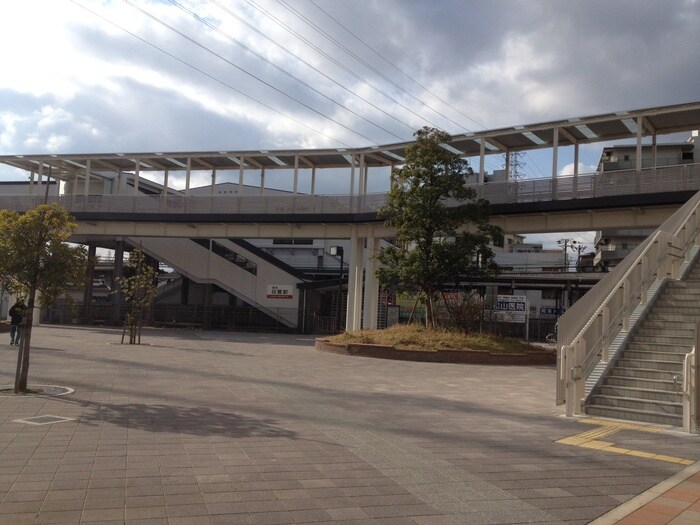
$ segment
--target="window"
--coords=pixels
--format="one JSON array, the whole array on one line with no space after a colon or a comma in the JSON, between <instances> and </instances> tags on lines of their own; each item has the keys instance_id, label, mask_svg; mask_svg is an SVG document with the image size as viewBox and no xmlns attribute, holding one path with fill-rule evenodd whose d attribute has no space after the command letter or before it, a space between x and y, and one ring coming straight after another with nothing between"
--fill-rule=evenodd
<instances>
[{"instance_id":1,"label":"window","mask_svg":"<svg viewBox=\"0 0 700 525\"><path fill-rule=\"evenodd\" d=\"M313 239L302 239L282 238L273 239L273 245L313 245Z\"/></svg>"},{"instance_id":2,"label":"window","mask_svg":"<svg viewBox=\"0 0 700 525\"><path fill-rule=\"evenodd\" d=\"M682 152L682 160L693 160L694 158L693 152L691 151L685 151L687 152Z\"/></svg>"}]
</instances>

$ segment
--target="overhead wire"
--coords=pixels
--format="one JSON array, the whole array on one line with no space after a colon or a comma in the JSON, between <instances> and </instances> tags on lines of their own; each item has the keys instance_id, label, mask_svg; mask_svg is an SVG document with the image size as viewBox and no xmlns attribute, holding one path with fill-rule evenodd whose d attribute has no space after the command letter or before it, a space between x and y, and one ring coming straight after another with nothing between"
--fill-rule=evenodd
<instances>
[{"instance_id":1,"label":"overhead wire","mask_svg":"<svg viewBox=\"0 0 700 525\"><path fill-rule=\"evenodd\" d=\"M334 16L318 4L316 0L307 0L320 11L348 33L364 47L377 56L390 67L397 71L413 83L444 104L481 128L485 129L486 125L469 116L420 82L397 66L394 62L390 61L375 48L366 43L363 39ZM352 3L343 3L343 6L357 17L366 23L368 22L352 9ZM533 161L535 167L543 177L545 176L534 158L527 152L524 153ZM465 126L461 126L468 131L473 131Z\"/></svg>"},{"instance_id":2,"label":"overhead wire","mask_svg":"<svg viewBox=\"0 0 700 525\"><path fill-rule=\"evenodd\" d=\"M283 96L290 99L312 112L324 118L333 122L353 134L363 138L373 144L373 139L366 135L349 127L335 119L314 108L308 104L271 84L260 77L250 72L198 41L165 22L134 3L130 0L123 0L123 1L155 22L165 27L196 46L224 62Z\"/></svg>"},{"instance_id":3,"label":"overhead wire","mask_svg":"<svg viewBox=\"0 0 700 525\"><path fill-rule=\"evenodd\" d=\"M338 101L320 91L302 79L273 62L253 49L216 26L193 11L182 5L176 0L167 0L172 4L190 15L198 22L208 27L225 38L285 75L295 80L305 87L332 103L354 115L369 124L379 129L401 141L405 140L405 138L382 126L368 119L362 115Z\"/></svg>"},{"instance_id":4,"label":"overhead wire","mask_svg":"<svg viewBox=\"0 0 700 525\"><path fill-rule=\"evenodd\" d=\"M360 95L343 84L285 46L281 44L258 29L252 24L237 14L217 0L209 0L209 2L215 5L225 12L230 16L246 26L252 31L275 46L281 51L291 56L335 85L352 96L365 103L386 116L410 130L414 132L414 127L390 113L366 98Z\"/></svg>"},{"instance_id":5,"label":"overhead wire","mask_svg":"<svg viewBox=\"0 0 700 525\"><path fill-rule=\"evenodd\" d=\"M390 67L402 74L406 78L423 90L431 95L451 109L478 126L485 127L484 125L454 106L448 101L444 99L400 68L394 63L386 58L373 47L368 44L354 32L344 24L318 4L315 0L308 0L308 1L349 34L363 46L379 58ZM351 3L343 3L344 7L352 12L356 16L358 16L356 12L352 10ZM467 127L462 125L462 128L468 131L473 131Z\"/></svg>"},{"instance_id":6,"label":"overhead wire","mask_svg":"<svg viewBox=\"0 0 700 525\"><path fill-rule=\"evenodd\" d=\"M376 86L368 80L360 76L346 65L336 59L305 37L278 18L252 0L244 0L250 5L303 42L308 46L340 68L357 80L393 102L395 104L418 118L419 120L437 128L441 128L438 124L421 115L392 96Z\"/></svg>"},{"instance_id":7,"label":"overhead wire","mask_svg":"<svg viewBox=\"0 0 700 525\"><path fill-rule=\"evenodd\" d=\"M264 107L318 134L336 142L345 147L350 148L351 146L341 140L327 133L317 129L301 120L289 115L270 105L236 88L230 84L214 76L200 68L184 60L155 44L147 40L80 3L76 0L69 0L74 4L114 27L126 33L132 37L153 48L180 63L192 69L223 86Z\"/></svg>"},{"instance_id":8,"label":"overhead wire","mask_svg":"<svg viewBox=\"0 0 700 525\"><path fill-rule=\"evenodd\" d=\"M290 6L286 0L278 0L276 1L309 26L313 28L323 36L357 61L372 71L393 86L420 104L459 128L464 131L468 131L461 123L457 122L417 97L392 80L378 69L358 55L304 15L299 12L295 7Z\"/></svg>"}]
</instances>

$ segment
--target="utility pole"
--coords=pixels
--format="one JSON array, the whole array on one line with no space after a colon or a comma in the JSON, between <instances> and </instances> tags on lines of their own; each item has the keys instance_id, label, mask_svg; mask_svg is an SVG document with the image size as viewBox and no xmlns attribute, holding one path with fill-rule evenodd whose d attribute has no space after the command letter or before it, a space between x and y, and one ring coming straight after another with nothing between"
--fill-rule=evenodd
<instances>
[{"instance_id":1,"label":"utility pole","mask_svg":"<svg viewBox=\"0 0 700 525\"><path fill-rule=\"evenodd\" d=\"M576 250L579 243L576 240L568 238L558 239L557 244L563 247L563 271L567 272L569 268L568 253L570 248L572 251ZM580 250L579 255L580 257Z\"/></svg>"}]
</instances>

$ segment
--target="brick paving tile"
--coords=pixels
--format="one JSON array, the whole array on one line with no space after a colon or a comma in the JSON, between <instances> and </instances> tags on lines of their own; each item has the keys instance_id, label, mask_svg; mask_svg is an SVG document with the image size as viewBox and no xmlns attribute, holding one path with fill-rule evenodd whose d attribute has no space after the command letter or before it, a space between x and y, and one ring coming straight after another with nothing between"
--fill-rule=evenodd
<instances>
[{"instance_id":1,"label":"brick paving tile","mask_svg":"<svg viewBox=\"0 0 700 525\"><path fill-rule=\"evenodd\" d=\"M50 500L44 501L41 507L41 512L42 514L49 511L78 511L83 509L84 505L84 499L78 499L76 500Z\"/></svg>"},{"instance_id":2,"label":"brick paving tile","mask_svg":"<svg viewBox=\"0 0 700 525\"><path fill-rule=\"evenodd\" d=\"M158 518L166 518L167 515L165 507L143 507L131 508L127 507L125 510L125 520L147 519Z\"/></svg>"},{"instance_id":3,"label":"brick paving tile","mask_svg":"<svg viewBox=\"0 0 700 525\"><path fill-rule=\"evenodd\" d=\"M53 524L68 525L81 523L82 511L78 510L69 510L65 511L51 511L43 512L36 518L35 523L38 524ZM18 523L13 521L7 523Z\"/></svg>"},{"instance_id":4,"label":"brick paving tile","mask_svg":"<svg viewBox=\"0 0 700 525\"><path fill-rule=\"evenodd\" d=\"M221 502L217 503L207 503L206 507L210 515L225 514L248 514L248 507L244 503L240 502Z\"/></svg>"},{"instance_id":5,"label":"brick paving tile","mask_svg":"<svg viewBox=\"0 0 700 525\"><path fill-rule=\"evenodd\" d=\"M37 511L41 520L115 523L186 524L343 523L389 525L495 524L517 520L578 525L634 503L639 495L683 470L684 466L558 444L556 440L596 428L562 416L553 399L554 367L509 367L440 365L359 358L316 352L309 336L145 329L148 346L104 345L121 334L112 328L38 327L32 336L37 349L50 348L57 352L37 352L31 373L78 389L67 398L0 398L0 523L33 522ZM663 430L655 434L624 430L611 439L617 446L700 460L699 439ZM657 492L655 504L677 512L675 523L682 525L700 513L700 496L693 501L700 474L663 494ZM38 428L12 423L12 419L39 414L60 414L77 420ZM0 374L13 368L12 357L0 352Z\"/></svg>"},{"instance_id":6,"label":"brick paving tile","mask_svg":"<svg viewBox=\"0 0 700 525\"><path fill-rule=\"evenodd\" d=\"M184 504L182 505L167 505L166 508L168 517L183 517L204 516L208 516L207 507L203 504Z\"/></svg>"},{"instance_id":7,"label":"brick paving tile","mask_svg":"<svg viewBox=\"0 0 700 525\"><path fill-rule=\"evenodd\" d=\"M81 521L95 521L124 520L124 506L120 508L90 509L83 509L81 517Z\"/></svg>"}]
</instances>

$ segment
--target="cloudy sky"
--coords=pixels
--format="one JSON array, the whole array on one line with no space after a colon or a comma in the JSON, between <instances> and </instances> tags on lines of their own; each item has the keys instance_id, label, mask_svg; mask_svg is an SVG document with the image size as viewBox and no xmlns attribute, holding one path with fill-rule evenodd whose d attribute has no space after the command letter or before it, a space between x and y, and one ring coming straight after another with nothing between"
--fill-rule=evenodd
<instances>
[{"instance_id":1,"label":"cloudy sky","mask_svg":"<svg viewBox=\"0 0 700 525\"><path fill-rule=\"evenodd\" d=\"M697 44L700 15L699 0L558 0L125 0L3 0L0 21L0 154L244 150L363 146L408 140L416 128L429 124L453 133L700 100L700 57ZM548 160L532 154L525 158L525 172L535 176L548 171ZM582 147L582 164L596 165L601 145ZM561 171L571 170L571 158L561 154ZM0 178L17 177L0 166ZM499 168L496 157L486 167Z\"/></svg>"}]
</instances>

